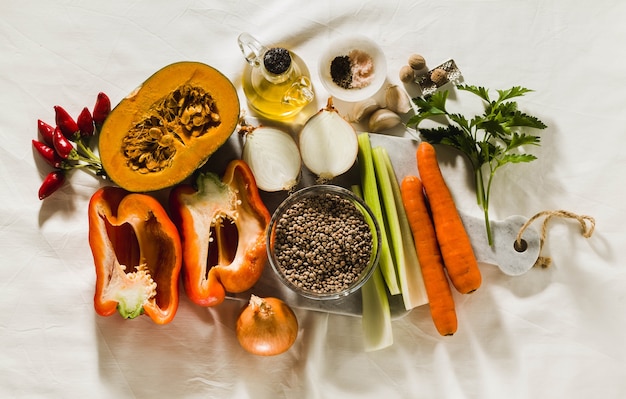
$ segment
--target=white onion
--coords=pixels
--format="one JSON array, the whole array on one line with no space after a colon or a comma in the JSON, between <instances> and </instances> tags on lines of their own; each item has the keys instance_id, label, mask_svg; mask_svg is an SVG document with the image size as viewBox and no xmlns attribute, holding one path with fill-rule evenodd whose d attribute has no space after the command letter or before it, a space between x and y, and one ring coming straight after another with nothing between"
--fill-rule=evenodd
<instances>
[{"instance_id":1,"label":"white onion","mask_svg":"<svg viewBox=\"0 0 626 399\"><path fill-rule=\"evenodd\" d=\"M246 134L242 158L248 165L252 171L258 188L264 191L273 192L284 190L289 190L296 185L299 179L301 170L301 159L297 144L291 135L279 129L270 127L259 127L249 130Z\"/></svg>"},{"instance_id":2,"label":"white onion","mask_svg":"<svg viewBox=\"0 0 626 399\"><path fill-rule=\"evenodd\" d=\"M304 125L299 136L299 144L302 161L308 169L322 180L329 180L344 173L350 169L356 161L358 153L358 142L356 132L350 123L343 118L332 105L332 96L328 101L327 106L311 117Z\"/></svg>"}]
</instances>

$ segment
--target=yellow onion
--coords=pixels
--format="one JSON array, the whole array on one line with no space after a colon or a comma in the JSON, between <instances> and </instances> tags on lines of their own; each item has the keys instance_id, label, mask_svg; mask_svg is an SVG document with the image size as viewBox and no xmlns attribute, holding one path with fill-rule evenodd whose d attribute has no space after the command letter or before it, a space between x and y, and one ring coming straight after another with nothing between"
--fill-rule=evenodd
<instances>
[{"instance_id":1,"label":"yellow onion","mask_svg":"<svg viewBox=\"0 0 626 399\"><path fill-rule=\"evenodd\" d=\"M338 113L329 97L326 108L323 108L307 120L299 135L299 144L302 161L308 169L322 180L329 180L346 172L353 166L356 161L358 153L358 144L356 132L351 124Z\"/></svg>"},{"instance_id":2,"label":"yellow onion","mask_svg":"<svg viewBox=\"0 0 626 399\"><path fill-rule=\"evenodd\" d=\"M252 294L249 302L242 310L238 318L236 326L236 335L241 346L247 351L255 355L268 356L278 355L288 350L296 340L298 332L298 321L292 309L280 299L271 297L262 298Z\"/></svg>"},{"instance_id":3,"label":"yellow onion","mask_svg":"<svg viewBox=\"0 0 626 399\"><path fill-rule=\"evenodd\" d=\"M258 188L266 192L287 191L294 187L298 182L301 171L301 159L298 147L292 136L288 133L273 127L254 127L246 126L245 131L245 142L243 148L242 158L249 166L254 176Z\"/></svg>"}]
</instances>

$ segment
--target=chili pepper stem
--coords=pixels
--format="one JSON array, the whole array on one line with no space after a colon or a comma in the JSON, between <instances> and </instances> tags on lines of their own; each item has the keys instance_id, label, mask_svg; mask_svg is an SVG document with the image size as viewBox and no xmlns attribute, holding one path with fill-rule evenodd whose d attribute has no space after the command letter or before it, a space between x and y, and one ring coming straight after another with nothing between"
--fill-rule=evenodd
<instances>
[{"instance_id":1,"label":"chili pepper stem","mask_svg":"<svg viewBox=\"0 0 626 399\"><path fill-rule=\"evenodd\" d=\"M77 160L84 163L76 165L73 165L77 167L80 166L86 166L98 169L101 168L101 164L99 162L89 158L79 155L78 159Z\"/></svg>"},{"instance_id":2,"label":"chili pepper stem","mask_svg":"<svg viewBox=\"0 0 626 399\"><path fill-rule=\"evenodd\" d=\"M92 174L97 177L98 176L105 178L107 176L103 168L99 167L86 163L82 163L78 164L74 164L71 168L67 168L67 170L74 169L82 169L86 172Z\"/></svg>"},{"instance_id":3,"label":"chili pepper stem","mask_svg":"<svg viewBox=\"0 0 626 399\"><path fill-rule=\"evenodd\" d=\"M100 161L98 156L96 156L94 152L83 142L82 138L77 140L77 144L78 150L84 154L84 155L90 159L99 163Z\"/></svg>"},{"instance_id":4,"label":"chili pepper stem","mask_svg":"<svg viewBox=\"0 0 626 399\"><path fill-rule=\"evenodd\" d=\"M78 161L84 162L83 164L75 165L75 167L86 167L92 171L99 176L107 176L104 170L100 159L84 142L80 137L77 142L77 149L79 153Z\"/></svg>"}]
</instances>

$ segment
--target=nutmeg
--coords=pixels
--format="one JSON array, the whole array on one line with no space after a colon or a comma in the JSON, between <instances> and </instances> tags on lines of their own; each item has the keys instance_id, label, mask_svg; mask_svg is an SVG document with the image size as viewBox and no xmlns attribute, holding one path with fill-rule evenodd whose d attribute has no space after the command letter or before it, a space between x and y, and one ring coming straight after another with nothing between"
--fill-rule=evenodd
<instances>
[{"instance_id":1,"label":"nutmeg","mask_svg":"<svg viewBox=\"0 0 626 399\"><path fill-rule=\"evenodd\" d=\"M414 70L409 65L405 65L400 69L399 74L399 76L400 80L404 83L409 83L414 80L415 76Z\"/></svg>"},{"instance_id":2,"label":"nutmeg","mask_svg":"<svg viewBox=\"0 0 626 399\"><path fill-rule=\"evenodd\" d=\"M444 69L440 68L435 68L431 73L430 80L438 86L440 86L447 82L448 78L447 77L447 73Z\"/></svg>"},{"instance_id":3,"label":"nutmeg","mask_svg":"<svg viewBox=\"0 0 626 399\"><path fill-rule=\"evenodd\" d=\"M418 71L422 69L426 66L426 62L423 56L422 56L418 54L414 54L410 55L408 60L408 64L414 71Z\"/></svg>"}]
</instances>

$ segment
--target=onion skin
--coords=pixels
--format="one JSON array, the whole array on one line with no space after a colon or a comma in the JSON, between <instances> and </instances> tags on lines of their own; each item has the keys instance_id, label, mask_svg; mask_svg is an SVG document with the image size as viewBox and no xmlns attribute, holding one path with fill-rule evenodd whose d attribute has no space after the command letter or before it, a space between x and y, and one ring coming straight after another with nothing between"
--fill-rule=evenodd
<instances>
[{"instance_id":1,"label":"onion skin","mask_svg":"<svg viewBox=\"0 0 626 399\"><path fill-rule=\"evenodd\" d=\"M249 353L262 356L273 356L286 352L294 343L298 334L298 321L292 309L280 299L271 297L261 298L251 294L250 302L242 310L238 318L236 326L236 335L241 346Z\"/></svg>"}]
</instances>

